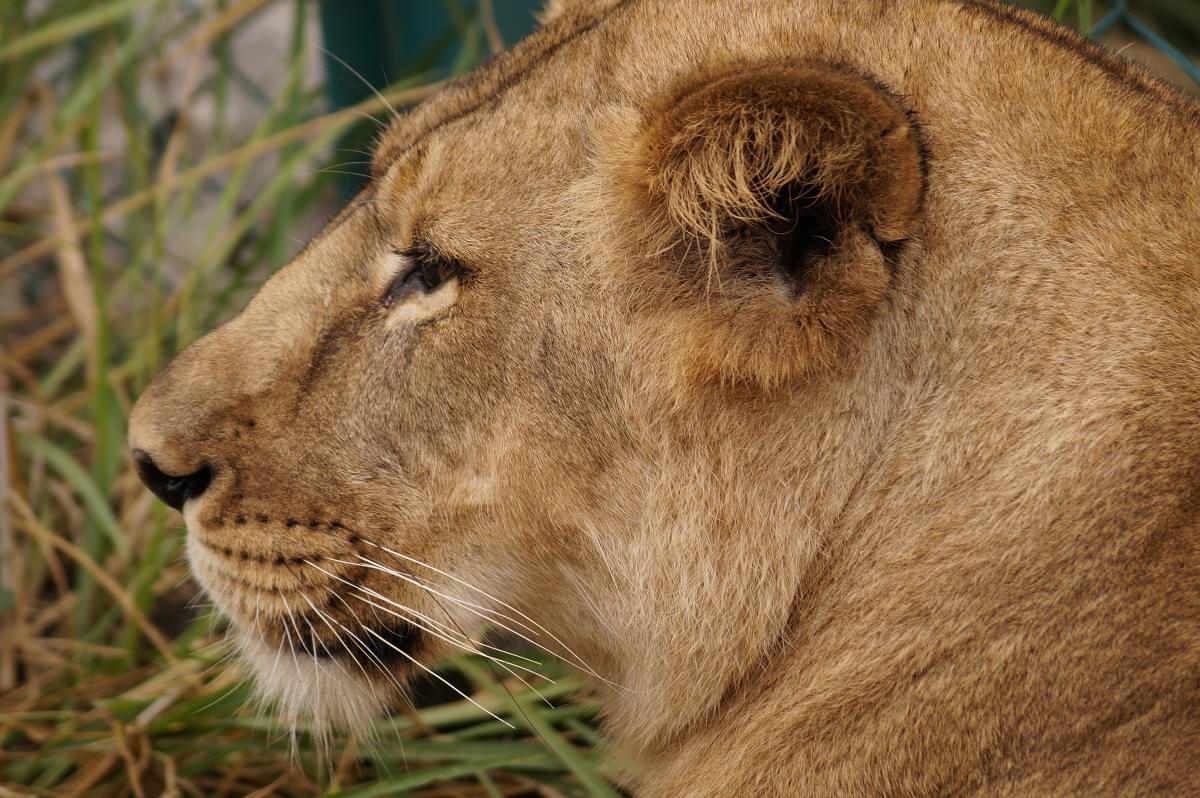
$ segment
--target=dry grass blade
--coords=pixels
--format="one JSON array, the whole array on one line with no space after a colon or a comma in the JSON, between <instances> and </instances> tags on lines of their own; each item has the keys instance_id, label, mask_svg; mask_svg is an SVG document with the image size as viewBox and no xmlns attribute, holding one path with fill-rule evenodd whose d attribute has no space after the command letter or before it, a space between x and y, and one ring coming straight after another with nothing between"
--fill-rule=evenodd
<instances>
[{"instance_id":1,"label":"dry grass blade","mask_svg":"<svg viewBox=\"0 0 1200 798\"><path fill-rule=\"evenodd\" d=\"M155 3L160 3L164 0L115 0L115 2L102 3L77 14L56 20L18 39L0 47L0 63L13 60L42 48L61 44L94 30L102 28L137 11L140 7Z\"/></svg>"},{"instance_id":2,"label":"dry grass blade","mask_svg":"<svg viewBox=\"0 0 1200 798\"><path fill-rule=\"evenodd\" d=\"M100 215L101 222L106 225L114 224L130 214L187 186L235 167L238 163L260 157L306 139L346 128L359 119L362 113L371 114L386 110L388 105L405 105L424 99L442 86L440 82L412 88L403 89L364 101L352 107L315 118L222 154L106 207ZM0 260L0 278L53 252L56 246L55 239L44 239ZM84 217L75 220L78 227L90 227L91 219Z\"/></svg>"},{"instance_id":3,"label":"dry grass blade","mask_svg":"<svg viewBox=\"0 0 1200 798\"><path fill-rule=\"evenodd\" d=\"M231 30L246 18L267 4L271 0L238 0L232 4L220 10L217 15L199 27L187 37L182 48L184 52L193 53L198 51Z\"/></svg>"},{"instance_id":4,"label":"dry grass blade","mask_svg":"<svg viewBox=\"0 0 1200 798\"><path fill-rule=\"evenodd\" d=\"M15 606L7 606L15 603L17 594L15 558L10 514L0 509L0 693L12 690L17 684L16 642L20 633L20 616ZM14 450L11 420L7 407L9 391L7 375L0 369L0 508L6 505L9 491L15 488L15 475L10 470Z\"/></svg>"},{"instance_id":5,"label":"dry grass blade","mask_svg":"<svg viewBox=\"0 0 1200 798\"><path fill-rule=\"evenodd\" d=\"M149 621L126 591L112 576L76 545L60 537L40 524L30 508L18 494L12 493L8 496L10 504L14 505L22 518L18 523L21 528L37 540L58 550L89 572L137 625L169 666L177 668L180 664L169 643L158 629Z\"/></svg>"},{"instance_id":6,"label":"dry grass blade","mask_svg":"<svg viewBox=\"0 0 1200 798\"><path fill-rule=\"evenodd\" d=\"M32 108L33 102L30 96L24 95L16 103L14 108L6 117L0 131L0 174L5 170L17 139L18 134Z\"/></svg>"},{"instance_id":7,"label":"dry grass blade","mask_svg":"<svg viewBox=\"0 0 1200 798\"><path fill-rule=\"evenodd\" d=\"M480 0L480 12L483 22L484 29L490 51L494 55L504 51L504 41L496 18L493 0Z\"/></svg>"},{"instance_id":8,"label":"dry grass blade","mask_svg":"<svg viewBox=\"0 0 1200 798\"><path fill-rule=\"evenodd\" d=\"M67 186L57 172L50 172L47 177L56 245L55 254L58 264L60 285L69 310L79 329L89 341L95 341L97 329L96 309L94 302L94 291L84 257ZM94 377L98 367L98 353L94 347L89 352L89 371Z\"/></svg>"}]
</instances>

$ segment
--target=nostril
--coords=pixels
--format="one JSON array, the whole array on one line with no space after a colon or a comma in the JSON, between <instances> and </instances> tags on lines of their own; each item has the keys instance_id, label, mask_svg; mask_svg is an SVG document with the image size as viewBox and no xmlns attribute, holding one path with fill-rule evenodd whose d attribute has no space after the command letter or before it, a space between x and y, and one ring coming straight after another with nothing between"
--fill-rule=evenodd
<instances>
[{"instance_id":1,"label":"nostril","mask_svg":"<svg viewBox=\"0 0 1200 798\"><path fill-rule=\"evenodd\" d=\"M200 496L211 482L213 471L207 464L191 474L181 475L168 474L159 468L148 453L139 449L134 449L132 455L136 471L139 477L148 488L167 505L179 511L187 500Z\"/></svg>"}]
</instances>

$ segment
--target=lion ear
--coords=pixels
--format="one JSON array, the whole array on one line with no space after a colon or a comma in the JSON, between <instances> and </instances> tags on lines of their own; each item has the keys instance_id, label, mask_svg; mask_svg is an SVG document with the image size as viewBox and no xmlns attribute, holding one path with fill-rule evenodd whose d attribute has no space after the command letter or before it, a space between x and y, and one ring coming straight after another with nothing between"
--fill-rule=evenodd
<instances>
[{"instance_id":1,"label":"lion ear","mask_svg":"<svg viewBox=\"0 0 1200 798\"><path fill-rule=\"evenodd\" d=\"M889 285L892 269L903 243L919 229L924 178L923 152L915 125L897 98L862 76L824 65L776 63L693 77L641 111L614 116L599 126L598 166L609 203L605 218L621 220L608 237L621 251L614 262L631 270L629 283L658 310L669 304L689 345L683 348L691 364L724 378L769 385L806 374L843 356L864 334Z\"/></svg>"}]
</instances>

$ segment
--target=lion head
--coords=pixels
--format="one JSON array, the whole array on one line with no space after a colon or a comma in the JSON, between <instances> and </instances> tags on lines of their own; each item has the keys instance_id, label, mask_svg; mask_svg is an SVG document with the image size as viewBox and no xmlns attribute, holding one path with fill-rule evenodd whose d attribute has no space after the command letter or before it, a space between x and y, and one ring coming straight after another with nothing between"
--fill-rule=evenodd
<instances>
[{"instance_id":1,"label":"lion head","mask_svg":"<svg viewBox=\"0 0 1200 798\"><path fill-rule=\"evenodd\" d=\"M667 796L696 783L722 796L787 790L801 783L851 791L955 789L1030 753L1089 750L1113 705L1161 731L1196 706L1196 557L1200 440L1198 113L1182 96L1038 19L985 2L622 2L557 4L537 34L393 123L376 147L369 186L233 319L187 349L148 388L133 412L130 441L142 479L186 518L191 567L233 627L267 694L333 723L354 723L394 700L406 679L501 629L594 675L615 739L655 763L642 786ZM1161 734L1141 768L1186 749Z\"/></svg>"}]
</instances>

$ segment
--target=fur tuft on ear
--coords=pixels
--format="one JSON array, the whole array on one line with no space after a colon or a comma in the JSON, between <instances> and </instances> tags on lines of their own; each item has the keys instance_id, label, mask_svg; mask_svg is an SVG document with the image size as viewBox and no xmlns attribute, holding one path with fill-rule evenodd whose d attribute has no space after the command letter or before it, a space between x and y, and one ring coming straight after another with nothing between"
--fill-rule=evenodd
<instances>
[{"instance_id":1,"label":"fur tuft on ear","mask_svg":"<svg viewBox=\"0 0 1200 798\"><path fill-rule=\"evenodd\" d=\"M892 256L919 226L924 179L923 154L916 129L898 99L862 76L828 66L803 63L774 63L694 76L640 113L616 114L598 127L598 173L608 200L607 219L618 220L607 235L639 296L669 299L686 329L672 332L695 341L683 357L721 379L773 385L831 364L862 338L891 280Z\"/></svg>"},{"instance_id":2,"label":"fur tuft on ear","mask_svg":"<svg viewBox=\"0 0 1200 798\"><path fill-rule=\"evenodd\" d=\"M663 226L650 232L664 249L682 236L699 240L718 253L731 226L761 224L784 219L788 198L826 207L841 221L860 220L879 241L894 242L906 238L916 225L923 184L921 153L909 120L896 100L861 77L823 66L783 64L708 76L670 94L641 133L624 171L647 218Z\"/></svg>"}]
</instances>

